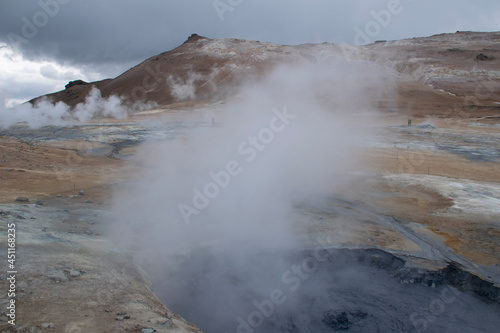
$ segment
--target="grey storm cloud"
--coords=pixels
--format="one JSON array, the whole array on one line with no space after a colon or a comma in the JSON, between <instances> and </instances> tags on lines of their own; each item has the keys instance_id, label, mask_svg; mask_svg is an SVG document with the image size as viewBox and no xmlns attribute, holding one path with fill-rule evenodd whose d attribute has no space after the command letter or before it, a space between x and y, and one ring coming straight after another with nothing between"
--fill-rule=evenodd
<instances>
[{"instance_id":1,"label":"grey storm cloud","mask_svg":"<svg viewBox=\"0 0 500 333\"><path fill-rule=\"evenodd\" d=\"M43 15L35 15L44 9L49 12L47 23L38 29L38 33L26 43L21 43L23 52L29 57L49 57L79 63L130 61L168 50L182 43L193 32L212 37L236 37L269 41L277 43L291 44L311 42L337 42L352 43L356 26L363 29L365 24L371 20L370 12L383 10L392 1L399 2L403 10L380 34L380 38L388 39L420 36L433 33L452 32L460 27L478 30L487 29L500 5L496 0L471 1L461 0L436 1L414 0L379 0L339 1L317 0L169 0L84 0L60 0L20 1L0 0L0 40L9 42L8 33L14 33L23 37L22 27L27 20L35 25L44 23ZM491 15L490 20L483 20Z\"/></svg>"},{"instance_id":2,"label":"grey storm cloud","mask_svg":"<svg viewBox=\"0 0 500 333\"><path fill-rule=\"evenodd\" d=\"M359 42L372 42L378 39L390 40L465 30L487 31L500 30L500 6L497 0L445 0L441 1L421 0L358 0L354 1L316 0L104 0L0 0L0 42L17 47L26 60L50 60L84 69L89 69L102 74L102 78L115 76L153 55L170 50L185 41L190 34L195 33L212 38L233 37L284 44L317 43L325 42L353 44ZM384 17L383 12L396 5L398 6L390 18ZM369 38L356 36L357 31L370 32ZM382 15L375 25L377 13Z\"/></svg>"}]
</instances>

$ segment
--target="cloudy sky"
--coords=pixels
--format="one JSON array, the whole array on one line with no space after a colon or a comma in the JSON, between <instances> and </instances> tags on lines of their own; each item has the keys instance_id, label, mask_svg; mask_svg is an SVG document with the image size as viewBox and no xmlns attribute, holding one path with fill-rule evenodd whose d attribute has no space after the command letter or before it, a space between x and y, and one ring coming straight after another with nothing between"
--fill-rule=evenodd
<instances>
[{"instance_id":1,"label":"cloudy sky","mask_svg":"<svg viewBox=\"0 0 500 333\"><path fill-rule=\"evenodd\" d=\"M485 31L500 31L500 1L494 0L139 0L0 0L0 98L4 98L9 105L44 94L64 89L64 85L70 80L81 79L92 81L116 76L151 56L172 49L185 41L190 34L195 33L212 38L234 37L285 44L318 43L325 42L355 44L364 40L356 37L359 31L370 31L369 41L408 38L462 30ZM377 13L379 22L375 24Z\"/></svg>"}]
</instances>

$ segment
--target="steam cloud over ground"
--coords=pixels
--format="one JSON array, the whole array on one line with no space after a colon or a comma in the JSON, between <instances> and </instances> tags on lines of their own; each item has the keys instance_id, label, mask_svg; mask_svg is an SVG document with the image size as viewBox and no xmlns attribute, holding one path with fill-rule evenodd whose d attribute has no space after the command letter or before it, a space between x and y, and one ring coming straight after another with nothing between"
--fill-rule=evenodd
<instances>
[{"instance_id":1,"label":"steam cloud over ground","mask_svg":"<svg viewBox=\"0 0 500 333\"><path fill-rule=\"evenodd\" d=\"M119 97L114 95L107 98L103 98L99 90L93 87L85 100L85 103L79 103L73 111L67 104L60 102L54 104L49 101L44 100L34 105L27 103L10 108L6 108L3 95L0 101L0 128L7 128L18 123L25 123L31 128L39 128L45 126L55 126L66 125L74 123L83 123L97 116L120 118L124 118L131 112Z\"/></svg>"},{"instance_id":2,"label":"steam cloud over ground","mask_svg":"<svg viewBox=\"0 0 500 333\"><path fill-rule=\"evenodd\" d=\"M268 295L272 283L280 282L281 274L290 266L288 250L296 250L302 246L296 241L297 227L292 225L294 207L306 201L312 196L326 196L346 190L350 171L358 158L359 145L370 138L370 123L374 121L376 113L371 104L372 98L390 88L392 77L375 66L355 64L335 58L321 63L279 67L260 82L246 85L232 101L226 104L223 111L215 112L206 120L208 125L195 128L181 138L144 144L135 162L143 164L143 171L125 188L121 188L115 196L115 235L117 240L137 254L137 259L149 274L157 294L170 308L180 308L187 297L195 297L198 306L191 308L192 315L180 312L209 332L217 330L216 325L211 327L209 317L214 316L227 327L237 324L237 316L245 317L251 303L247 298L251 295ZM197 275L207 287L190 296L190 286L184 285ZM187 265L185 261L200 255L207 256L201 266ZM257 260L266 257L266 253L274 253L272 262Z\"/></svg>"},{"instance_id":3,"label":"steam cloud over ground","mask_svg":"<svg viewBox=\"0 0 500 333\"><path fill-rule=\"evenodd\" d=\"M133 195L118 195L116 212L122 212L118 224L130 227L124 230L142 229L140 234L133 232L120 235L138 246L148 248L142 238L156 251L160 242L166 253L179 248L190 250L204 243L247 244L253 248L279 245L290 233L289 214L293 204L319 192L327 193L340 188L357 156L357 145L368 139L369 131L365 125L372 121L375 113L365 95L369 84L377 82L374 76L387 81L387 75L372 66L355 72L349 62L330 62L327 71L323 66L307 65L299 67L284 66L270 74L265 81L243 87L240 94L225 106L224 111L212 114L216 126L197 127L181 139L145 144L137 159L144 163L144 172L131 190ZM222 176L228 173L228 163L235 173L229 177ZM216 184L219 177L219 189L207 184Z\"/></svg>"}]
</instances>

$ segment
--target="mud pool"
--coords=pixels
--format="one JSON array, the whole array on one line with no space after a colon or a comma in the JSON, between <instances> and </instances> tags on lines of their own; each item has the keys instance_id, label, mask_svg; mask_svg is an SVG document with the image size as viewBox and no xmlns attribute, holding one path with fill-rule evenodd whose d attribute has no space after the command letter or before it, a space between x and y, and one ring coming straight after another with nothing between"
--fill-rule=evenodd
<instances>
[{"instance_id":1,"label":"mud pool","mask_svg":"<svg viewBox=\"0 0 500 333\"><path fill-rule=\"evenodd\" d=\"M206 332L328 332L338 331L361 332L494 332L500 323L498 297L499 289L453 265L434 272L412 267L404 259L379 250L323 249L284 253L235 253L231 255L205 250L177 262L183 268L172 272L165 271L164 277L154 282L153 289L162 301Z\"/></svg>"}]
</instances>

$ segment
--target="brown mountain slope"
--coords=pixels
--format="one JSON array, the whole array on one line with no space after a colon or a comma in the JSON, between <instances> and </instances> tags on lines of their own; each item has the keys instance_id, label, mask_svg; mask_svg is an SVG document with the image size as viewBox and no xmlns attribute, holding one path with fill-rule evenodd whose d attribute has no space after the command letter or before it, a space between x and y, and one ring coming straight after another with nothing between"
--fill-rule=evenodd
<instances>
[{"instance_id":1,"label":"brown mountain slope","mask_svg":"<svg viewBox=\"0 0 500 333\"><path fill-rule=\"evenodd\" d=\"M277 64L288 62L317 62L333 57L342 57L352 60L363 60L377 63L384 67L399 73L401 77L398 90L400 100L407 104L417 104L422 108L432 105L439 109L441 105L473 106L485 108L481 114L498 115L498 107L500 100L500 33L458 32L454 34L442 34L429 37L377 43L364 46L348 46L328 44L311 44L292 46L284 46L268 43L227 38L223 39L210 39L193 34L188 40L175 49L152 57L115 78L91 83L87 85L74 85L62 91L33 99L30 103L35 103L45 96L53 102L62 101L71 106L82 103L93 85L98 88L104 97L119 95L128 103L143 102L154 102L160 105L166 105L175 102L219 98L234 91L240 82L260 77ZM455 111L448 108L442 113L448 115ZM425 110L415 110L416 115L424 115Z\"/></svg>"},{"instance_id":2,"label":"brown mountain slope","mask_svg":"<svg viewBox=\"0 0 500 333\"><path fill-rule=\"evenodd\" d=\"M254 57L253 49L262 49L266 47L266 43L250 42L235 39L221 40L213 40L193 34L187 41L180 46L170 51L152 57L148 59L115 78L91 83L87 85L76 85L62 91L36 98L29 102L34 103L45 97L55 103L61 101L71 106L83 102L86 95L93 85L100 90L103 97L107 97L111 95L120 95L126 102L133 103L141 101L148 102L154 102L163 105L178 101L208 98L216 96L225 88L232 86L243 78L254 77L262 73L271 63L260 61L259 57ZM231 48L227 47L225 43L231 44Z\"/></svg>"}]
</instances>

